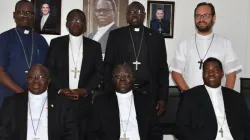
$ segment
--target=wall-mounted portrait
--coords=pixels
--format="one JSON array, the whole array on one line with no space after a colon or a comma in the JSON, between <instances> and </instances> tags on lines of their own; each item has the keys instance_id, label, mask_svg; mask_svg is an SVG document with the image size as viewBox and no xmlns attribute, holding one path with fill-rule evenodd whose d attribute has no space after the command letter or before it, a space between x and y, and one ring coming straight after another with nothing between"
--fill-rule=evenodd
<instances>
[{"instance_id":1,"label":"wall-mounted portrait","mask_svg":"<svg viewBox=\"0 0 250 140\"><path fill-rule=\"evenodd\" d=\"M34 28L35 32L42 34L51 34L60 35L61 33L60 27L61 23L61 0L32 0L33 5L34 3L35 13L35 23Z\"/></svg>"},{"instance_id":2,"label":"wall-mounted portrait","mask_svg":"<svg viewBox=\"0 0 250 140\"><path fill-rule=\"evenodd\" d=\"M147 24L149 27L150 28L160 33L166 38L173 38L174 26L174 10L175 2L165 1L148 1L148 15L147 20L148 18Z\"/></svg>"},{"instance_id":3,"label":"wall-mounted portrait","mask_svg":"<svg viewBox=\"0 0 250 140\"><path fill-rule=\"evenodd\" d=\"M102 53L105 54L107 40L108 38L109 32L120 27L125 26L127 25L126 18L126 9L128 5L128 0L84 0L83 5L84 13L86 14L87 22L87 36L92 39L100 43L102 48Z\"/></svg>"}]
</instances>

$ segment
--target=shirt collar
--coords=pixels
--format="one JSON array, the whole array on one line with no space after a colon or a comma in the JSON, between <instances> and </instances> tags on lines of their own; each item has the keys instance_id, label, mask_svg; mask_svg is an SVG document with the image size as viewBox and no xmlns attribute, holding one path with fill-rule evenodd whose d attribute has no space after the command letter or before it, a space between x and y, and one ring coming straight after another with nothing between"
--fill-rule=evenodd
<instances>
[{"instance_id":1,"label":"shirt collar","mask_svg":"<svg viewBox=\"0 0 250 140\"><path fill-rule=\"evenodd\" d=\"M46 18L51 14L46 14L48 15L43 15L44 18Z\"/></svg>"},{"instance_id":2,"label":"shirt collar","mask_svg":"<svg viewBox=\"0 0 250 140\"><path fill-rule=\"evenodd\" d=\"M209 93L221 93L221 86L220 86L216 88L212 88L206 85L205 86L205 87Z\"/></svg>"},{"instance_id":3,"label":"shirt collar","mask_svg":"<svg viewBox=\"0 0 250 140\"><path fill-rule=\"evenodd\" d=\"M206 35L204 36L198 33L196 33L197 40L198 39L203 40L207 40L211 39L214 33L213 32L208 35Z\"/></svg>"},{"instance_id":4,"label":"shirt collar","mask_svg":"<svg viewBox=\"0 0 250 140\"><path fill-rule=\"evenodd\" d=\"M83 34L82 34L78 36L74 36L70 34L69 33L69 38L71 42L75 42L79 43L83 41Z\"/></svg>"},{"instance_id":5,"label":"shirt collar","mask_svg":"<svg viewBox=\"0 0 250 140\"><path fill-rule=\"evenodd\" d=\"M98 27L97 31L98 29L98 31L103 30L108 30L113 24L114 26L114 22L111 22L111 23L107 25L102 27Z\"/></svg>"},{"instance_id":6,"label":"shirt collar","mask_svg":"<svg viewBox=\"0 0 250 140\"><path fill-rule=\"evenodd\" d=\"M41 100L45 99L48 95L47 90L41 94L37 95L34 94L29 91L28 94L30 100Z\"/></svg>"},{"instance_id":7,"label":"shirt collar","mask_svg":"<svg viewBox=\"0 0 250 140\"><path fill-rule=\"evenodd\" d=\"M16 27L16 28L18 32L18 33L25 34L29 34L31 31L31 29L26 29L18 27Z\"/></svg>"},{"instance_id":8,"label":"shirt collar","mask_svg":"<svg viewBox=\"0 0 250 140\"><path fill-rule=\"evenodd\" d=\"M116 92L117 97L118 99L122 99L130 97L133 95L132 90L130 90L130 91L126 93L122 93Z\"/></svg>"}]
</instances>

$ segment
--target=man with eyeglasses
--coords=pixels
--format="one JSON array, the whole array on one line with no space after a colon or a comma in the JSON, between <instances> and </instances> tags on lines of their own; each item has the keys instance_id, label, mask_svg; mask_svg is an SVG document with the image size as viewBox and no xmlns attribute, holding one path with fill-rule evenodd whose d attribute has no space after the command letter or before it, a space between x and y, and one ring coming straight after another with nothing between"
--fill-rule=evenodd
<instances>
[{"instance_id":1,"label":"man with eyeglasses","mask_svg":"<svg viewBox=\"0 0 250 140\"><path fill-rule=\"evenodd\" d=\"M86 130L88 119L91 113L91 104L92 98L91 91L99 86L101 79L103 68L102 56L100 43L85 37L83 35L86 31L86 19L85 15L81 10L77 9L73 9L68 13L67 18L66 26L69 32L69 35L62 36L51 40L50 46L46 63L48 67L51 74L52 79L51 88L55 89L59 94L63 94L73 100L76 110L80 132L81 138L87 133Z\"/></svg>"},{"instance_id":2,"label":"man with eyeglasses","mask_svg":"<svg viewBox=\"0 0 250 140\"><path fill-rule=\"evenodd\" d=\"M41 17L39 13L39 17L36 17L35 27L35 31L39 33L45 34L48 33L57 33L57 20L56 16L54 16L49 12L51 11L50 6L48 3L43 3L41 6L41 15L42 13Z\"/></svg>"},{"instance_id":3,"label":"man with eyeglasses","mask_svg":"<svg viewBox=\"0 0 250 140\"><path fill-rule=\"evenodd\" d=\"M39 63L43 64L47 55L48 47L49 47L44 37L34 32L33 33L34 9L32 3L29 1L23 0L17 2L15 6L15 10L13 13L13 17L16 23L16 27L4 32L0 34L0 107L4 98L5 97L11 95L15 93L21 93L27 89L26 82L26 77L28 69L33 65Z\"/></svg>"},{"instance_id":4,"label":"man with eyeglasses","mask_svg":"<svg viewBox=\"0 0 250 140\"><path fill-rule=\"evenodd\" d=\"M92 124L90 140L152 140L162 140L163 138L162 132L159 126L159 121L154 107L152 101L148 95L143 92L133 90L134 78L133 73L131 67L127 64L118 64L114 69L112 75L112 80L115 90L111 92L108 92L102 95L98 95L94 103L94 111L92 119Z\"/></svg>"},{"instance_id":5,"label":"man with eyeglasses","mask_svg":"<svg viewBox=\"0 0 250 140\"><path fill-rule=\"evenodd\" d=\"M78 133L77 124L72 105L71 101L67 98L65 96L53 94L54 91L47 90L50 82L50 78L49 73L47 68L40 64L36 64L31 67L27 75L27 83L28 91L26 91L21 94L17 94L5 98L3 105L0 110L0 139L3 140L68 140L78 140Z\"/></svg>"},{"instance_id":6,"label":"man with eyeglasses","mask_svg":"<svg viewBox=\"0 0 250 140\"><path fill-rule=\"evenodd\" d=\"M113 88L112 81L110 77L112 77L112 70L114 66L120 63L126 62L130 65L135 75L135 81L134 86L139 90L144 91L148 94L151 94L152 99L156 104L156 108L158 111L158 115L160 115L164 112L165 108L165 102L168 96L169 78L166 50L164 38L161 34L154 31L142 25L145 18L145 8L140 2L134 1L127 8L126 18L129 24L128 26L117 29L110 32L105 55L104 63L105 69L104 78L105 90L112 90Z\"/></svg>"},{"instance_id":7,"label":"man with eyeglasses","mask_svg":"<svg viewBox=\"0 0 250 140\"><path fill-rule=\"evenodd\" d=\"M226 76L226 85L225 83L225 79L223 79L223 83L224 83L226 87L233 89L235 84L236 76L236 72L240 70L242 67L238 58L232 48L231 43L229 40L213 32L212 28L216 20L215 7L210 3L203 2L198 4L194 11L194 20L197 32L189 38L182 41L179 47L176 51L170 67L170 71L172 71L172 76L175 82L182 91L187 90L198 85L202 85L204 83L202 79L202 66L205 59L210 57L214 57L220 60L223 64L224 69Z\"/></svg>"},{"instance_id":8,"label":"man with eyeglasses","mask_svg":"<svg viewBox=\"0 0 250 140\"><path fill-rule=\"evenodd\" d=\"M116 8L116 4L114 0L97 0L95 7L95 18L97 22L98 26L98 27L94 32L90 33L88 37L92 39L101 43L102 50L102 54L105 54L107 40L109 35L109 32L117 28L118 28L116 24L115 25Z\"/></svg>"}]
</instances>

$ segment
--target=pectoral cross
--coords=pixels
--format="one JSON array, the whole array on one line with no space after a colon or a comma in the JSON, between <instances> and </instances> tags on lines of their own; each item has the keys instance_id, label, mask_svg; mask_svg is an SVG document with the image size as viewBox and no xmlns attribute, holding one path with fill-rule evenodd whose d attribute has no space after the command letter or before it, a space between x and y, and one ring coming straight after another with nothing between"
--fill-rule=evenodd
<instances>
[{"instance_id":1,"label":"pectoral cross","mask_svg":"<svg viewBox=\"0 0 250 140\"><path fill-rule=\"evenodd\" d=\"M160 34L162 32L162 28L160 28L158 30Z\"/></svg>"},{"instance_id":2,"label":"pectoral cross","mask_svg":"<svg viewBox=\"0 0 250 140\"><path fill-rule=\"evenodd\" d=\"M81 72L77 70L77 68L76 66L74 70L71 70L71 72L74 72L74 78L76 78L77 73Z\"/></svg>"},{"instance_id":3,"label":"pectoral cross","mask_svg":"<svg viewBox=\"0 0 250 140\"><path fill-rule=\"evenodd\" d=\"M140 63L142 62L138 62L137 60L134 62L132 63L134 64L136 68L134 69L138 70L138 65L142 64Z\"/></svg>"},{"instance_id":4,"label":"pectoral cross","mask_svg":"<svg viewBox=\"0 0 250 140\"><path fill-rule=\"evenodd\" d=\"M125 132L123 135L123 138L120 138L120 140L129 140L129 138L127 138Z\"/></svg>"},{"instance_id":5,"label":"pectoral cross","mask_svg":"<svg viewBox=\"0 0 250 140\"><path fill-rule=\"evenodd\" d=\"M203 62L202 58L201 60L197 62L200 64L199 69L201 69Z\"/></svg>"},{"instance_id":6,"label":"pectoral cross","mask_svg":"<svg viewBox=\"0 0 250 140\"><path fill-rule=\"evenodd\" d=\"M221 137L223 137L223 130L224 129L220 128L219 133L221 133Z\"/></svg>"},{"instance_id":7,"label":"pectoral cross","mask_svg":"<svg viewBox=\"0 0 250 140\"><path fill-rule=\"evenodd\" d=\"M36 137L31 140L40 140L40 138L36 138Z\"/></svg>"}]
</instances>

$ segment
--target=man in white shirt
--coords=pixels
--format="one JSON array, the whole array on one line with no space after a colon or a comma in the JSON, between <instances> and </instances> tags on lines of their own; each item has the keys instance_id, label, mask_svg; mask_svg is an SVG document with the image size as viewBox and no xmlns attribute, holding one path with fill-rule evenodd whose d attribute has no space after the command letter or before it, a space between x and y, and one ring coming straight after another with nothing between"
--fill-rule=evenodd
<instances>
[{"instance_id":1,"label":"man in white shirt","mask_svg":"<svg viewBox=\"0 0 250 140\"><path fill-rule=\"evenodd\" d=\"M204 85L197 86L184 92L181 96L181 99L177 114L176 124L177 126L177 133L176 137L180 140L250 140L250 115L243 97L242 98L241 94L231 89L221 86L221 81L224 74L222 64L218 59L209 57L204 63L203 66L203 75Z\"/></svg>"},{"instance_id":2,"label":"man in white shirt","mask_svg":"<svg viewBox=\"0 0 250 140\"><path fill-rule=\"evenodd\" d=\"M98 0L96 3L95 11L95 15L98 26L97 30L89 34L89 38L90 38L100 43L101 43L102 51L103 56L105 53L107 40L109 35L109 32L113 30L118 28L116 24L115 23L116 8L116 4L114 0Z\"/></svg>"},{"instance_id":3,"label":"man in white shirt","mask_svg":"<svg viewBox=\"0 0 250 140\"><path fill-rule=\"evenodd\" d=\"M182 91L187 90L195 86L203 84L202 78L202 67L203 61L210 57L214 57L218 59L222 62L226 77L226 82L225 86L232 89L234 88L236 77L236 72L240 70L242 67L240 63L238 58L232 48L231 43L229 40L213 32L212 28L216 20L216 16L214 6L210 3L203 2L203 3L198 4L194 11L194 21L197 29L197 33L196 33L189 38L182 41L178 49L176 50L175 55L170 66L170 71L172 71L172 76L174 80L178 86Z\"/></svg>"},{"instance_id":4,"label":"man in white shirt","mask_svg":"<svg viewBox=\"0 0 250 140\"><path fill-rule=\"evenodd\" d=\"M149 101L152 101L147 94L132 90L134 81L132 70L128 64L122 64L114 68L113 75L113 82L115 87L115 91L113 92L106 93L97 97L94 103L94 113L92 119L92 124L91 135L90 140L108 140L162 140L163 136L159 127L159 123L155 108L155 106Z\"/></svg>"},{"instance_id":5,"label":"man in white shirt","mask_svg":"<svg viewBox=\"0 0 250 140\"><path fill-rule=\"evenodd\" d=\"M47 89L50 82L50 77L47 68L39 64L35 64L37 65L32 66L28 73L27 78L27 83L28 91L18 94L13 95L5 98L3 105L0 111L0 139L3 140L63 140L78 140L78 133L76 119L74 115L71 103L65 96L59 95L59 96L53 91L48 91Z\"/></svg>"}]
</instances>

